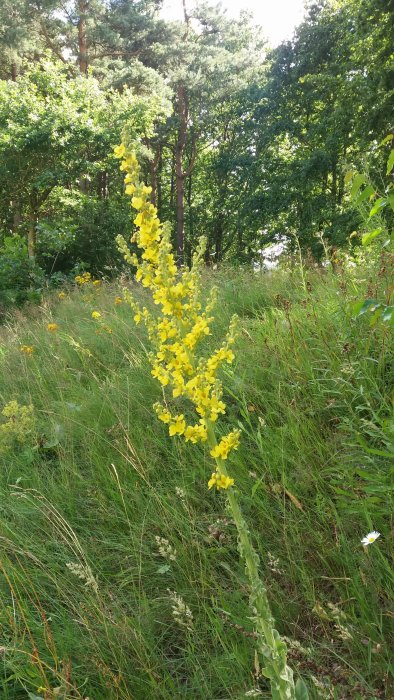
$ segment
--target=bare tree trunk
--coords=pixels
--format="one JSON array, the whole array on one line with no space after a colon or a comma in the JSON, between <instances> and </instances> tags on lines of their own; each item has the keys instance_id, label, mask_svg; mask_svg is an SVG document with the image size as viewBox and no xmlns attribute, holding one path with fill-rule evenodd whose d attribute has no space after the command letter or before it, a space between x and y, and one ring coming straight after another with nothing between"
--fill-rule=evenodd
<instances>
[{"instance_id":1,"label":"bare tree trunk","mask_svg":"<svg viewBox=\"0 0 394 700\"><path fill-rule=\"evenodd\" d=\"M184 85L180 84L177 90L177 112L179 121L177 142L175 149L175 179L176 201L176 252L178 264L182 265L184 261L184 211L185 175L183 171L183 158L186 142L187 131L188 111L186 92Z\"/></svg>"},{"instance_id":2,"label":"bare tree trunk","mask_svg":"<svg viewBox=\"0 0 394 700\"><path fill-rule=\"evenodd\" d=\"M157 206L158 177L158 167L161 156L161 145L157 145L155 153L153 159L149 161L150 183L152 188L151 199L153 205Z\"/></svg>"},{"instance_id":3,"label":"bare tree trunk","mask_svg":"<svg viewBox=\"0 0 394 700\"><path fill-rule=\"evenodd\" d=\"M170 208L172 212L174 208L174 204L175 182L175 150L174 148L173 154L171 170L171 175L170 196Z\"/></svg>"},{"instance_id":4,"label":"bare tree trunk","mask_svg":"<svg viewBox=\"0 0 394 700\"><path fill-rule=\"evenodd\" d=\"M15 199L15 200L11 202L12 209L13 211L13 215L12 232L15 233L17 232L21 222L21 208L19 199Z\"/></svg>"},{"instance_id":5,"label":"bare tree trunk","mask_svg":"<svg viewBox=\"0 0 394 700\"><path fill-rule=\"evenodd\" d=\"M13 62L11 65L11 79L12 81L16 81L18 73L17 67L16 63Z\"/></svg>"},{"instance_id":6,"label":"bare tree trunk","mask_svg":"<svg viewBox=\"0 0 394 700\"><path fill-rule=\"evenodd\" d=\"M87 74L88 68L88 55L87 32L87 16L89 8L89 0L78 0L78 12L79 16L78 27L78 44L79 54L78 56L80 73Z\"/></svg>"},{"instance_id":7,"label":"bare tree trunk","mask_svg":"<svg viewBox=\"0 0 394 700\"><path fill-rule=\"evenodd\" d=\"M29 222L27 234L27 238L28 254L29 259L34 261L36 253L36 230L38 218L37 204L35 198L31 198L30 202L29 215Z\"/></svg>"}]
</instances>

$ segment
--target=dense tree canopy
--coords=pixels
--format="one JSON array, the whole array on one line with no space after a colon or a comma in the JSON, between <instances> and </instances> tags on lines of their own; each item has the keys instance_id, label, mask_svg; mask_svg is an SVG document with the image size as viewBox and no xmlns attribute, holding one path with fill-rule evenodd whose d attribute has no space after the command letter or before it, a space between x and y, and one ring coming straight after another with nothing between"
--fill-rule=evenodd
<instances>
[{"instance_id":1,"label":"dense tree canopy","mask_svg":"<svg viewBox=\"0 0 394 700\"><path fill-rule=\"evenodd\" d=\"M271 50L245 13L238 21L229 20L222 8L203 2L184 14L184 22L166 22L160 15L161 0L140 0L133 4L124 0L75 0L61 3L54 0L5 2L0 7L0 95L0 241L18 236L27 241L27 254L48 272L67 271L82 263L95 270L114 269L120 264L112 240L129 222L129 212L122 198L122 182L115 170L111 153L124 127L134 128L145 149L144 165L161 218L171 221L179 260L188 260L200 234L208 236L207 261L254 261L266 245L280 240L291 249L296 237L302 250L309 250L318 260L322 253L321 237L334 249L348 244L348 238L359 226L359 215L347 194L344 175L349 168L362 169L368 159L371 179L377 181L389 149L375 147L391 131L394 96L394 0L313 0L292 39ZM145 129L146 120L155 122L155 129ZM353 234L352 245L361 240Z\"/></svg>"}]
</instances>

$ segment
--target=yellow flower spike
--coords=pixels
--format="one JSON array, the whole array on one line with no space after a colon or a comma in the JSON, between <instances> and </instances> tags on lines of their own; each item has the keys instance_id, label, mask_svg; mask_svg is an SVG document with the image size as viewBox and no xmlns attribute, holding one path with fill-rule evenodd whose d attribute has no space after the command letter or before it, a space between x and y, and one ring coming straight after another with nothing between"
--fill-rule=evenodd
<instances>
[{"instance_id":1,"label":"yellow flower spike","mask_svg":"<svg viewBox=\"0 0 394 700\"><path fill-rule=\"evenodd\" d=\"M95 319L100 319L101 317L101 313L97 311L93 311L91 315L92 318Z\"/></svg>"},{"instance_id":2,"label":"yellow flower spike","mask_svg":"<svg viewBox=\"0 0 394 700\"><path fill-rule=\"evenodd\" d=\"M237 492L231 489L235 480L227 475L222 460L227 459L231 450L238 448L240 431L231 431L216 444L214 423L226 408L222 398L222 384L216 375L224 361L230 363L235 359L231 350L237 331L236 322L232 320L223 345L208 357L197 354L198 344L210 331L209 326L213 319L209 318L216 301L216 292L212 291L205 306L199 268L203 265L204 245L202 241L193 256L193 266L191 271L178 272L170 243L171 233L168 225L159 223L156 209L148 200L149 190L140 179L140 169L134 151L118 146L117 156L123 158L120 168L126 172L125 182L132 199L131 203L136 213L134 221L137 230L130 240L140 248L139 259L133 257L123 237L117 237L118 247L125 259L136 267L136 280L149 290L158 308L157 315L144 317L149 337L157 352L164 352L161 345L166 344L165 356L158 357L151 353L152 374L164 386L168 385L173 397L187 400L200 418L200 424L187 425L184 414L172 416L170 411L158 405L154 408L160 420L167 423L170 435L183 435L190 443L207 439L212 456L217 460L217 469L212 474L207 487L228 490L228 506L237 529L241 552L250 584L250 597L254 623L264 664L263 674L270 679L272 695L284 698L296 698L292 669L287 665L286 646L275 629L266 589L259 576L259 558L253 546L248 528L237 500Z\"/></svg>"}]
</instances>

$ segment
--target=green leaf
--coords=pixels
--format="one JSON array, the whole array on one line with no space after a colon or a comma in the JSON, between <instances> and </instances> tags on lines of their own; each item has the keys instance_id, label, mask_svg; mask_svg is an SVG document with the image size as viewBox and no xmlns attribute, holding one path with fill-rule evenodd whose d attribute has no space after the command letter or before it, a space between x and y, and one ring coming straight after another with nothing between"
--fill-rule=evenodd
<instances>
[{"instance_id":1,"label":"green leaf","mask_svg":"<svg viewBox=\"0 0 394 700\"><path fill-rule=\"evenodd\" d=\"M251 493L252 498L253 498L257 490L261 485L263 480L261 477L258 481L256 481L252 488Z\"/></svg>"},{"instance_id":2,"label":"green leaf","mask_svg":"<svg viewBox=\"0 0 394 700\"><path fill-rule=\"evenodd\" d=\"M356 195L357 195L360 188L366 181L366 176L362 174L358 174L354 177L352 186L350 191L350 195L352 199L355 199Z\"/></svg>"},{"instance_id":3,"label":"green leaf","mask_svg":"<svg viewBox=\"0 0 394 700\"><path fill-rule=\"evenodd\" d=\"M296 683L295 688L295 694L296 700L309 700L309 694L306 686L304 682L301 678L299 678Z\"/></svg>"},{"instance_id":4,"label":"green leaf","mask_svg":"<svg viewBox=\"0 0 394 700\"><path fill-rule=\"evenodd\" d=\"M387 163L387 166L386 175L389 175L391 172L394 166L394 149L392 149L389 156Z\"/></svg>"},{"instance_id":5,"label":"green leaf","mask_svg":"<svg viewBox=\"0 0 394 700\"><path fill-rule=\"evenodd\" d=\"M358 312L358 316L362 315L370 311L372 312L379 308L380 304L374 300L370 299L366 299L362 304Z\"/></svg>"},{"instance_id":6,"label":"green leaf","mask_svg":"<svg viewBox=\"0 0 394 700\"><path fill-rule=\"evenodd\" d=\"M383 229L384 228L379 228L367 233L362 236L362 245L365 246L369 245L374 239L382 233Z\"/></svg>"},{"instance_id":7,"label":"green leaf","mask_svg":"<svg viewBox=\"0 0 394 700\"><path fill-rule=\"evenodd\" d=\"M379 147L380 147L393 140L394 136L394 134L389 134L379 143Z\"/></svg>"},{"instance_id":8,"label":"green leaf","mask_svg":"<svg viewBox=\"0 0 394 700\"><path fill-rule=\"evenodd\" d=\"M347 184L352 180L354 175L354 171L347 171L344 178L344 183Z\"/></svg>"},{"instance_id":9,"label":"green leaf","mask_svg":"<svg viewBox=\"0 0 394 700\"><path fill-rule=\"evenodd\" d=\"M377 214L387 203L387 199L385 197L381 197L375 202L374 206L371 209L369 214L369 218L370 218Z\"/></svg>"},{"instance_id":10,"label":"green leaf","mask_svg":"<svg viewBox=\"0 0 394 700\"><path fill-rule=\"evenodd\" d=\"M164 574L170 571L171 569L170 565L166 564L162 564L164 565L159 566L157 570L157 573L160 574Z\"/></svg>"},{"instance_id":11,"label":"green leaf","mask_svg":"<svg viewBox=\"0 0 394 700\"><path fill-rule=\"evenodd\" d=\"M386 306L382 316L383 321L387 322L391 322L394 316L394 306Z\"/></svg>"},{"instance_id":12,"label":"green leaf","mask_svg":"<svg viewBox=\"0 0 394 700\"><path fill-rule=\"evenodd\" d=\"M384 457L389 459L392 460L394 459L394 452L388 452L374 448L369 447L365 440L360 436L358 436L357 441L363 448L368 454L371 454Z\"/></svg>"},{"instance_id":13,"label":"green leaf","mask_svg":"<svg viewBox=\"0 0 394 700\"><path fill-rule=\"evenodd\" d=\"M375 191L372 185L367 185L362 191L355 201L356 206L360 205L363 202L367 199L374 195Z\"/></svg>"}]
</instances>

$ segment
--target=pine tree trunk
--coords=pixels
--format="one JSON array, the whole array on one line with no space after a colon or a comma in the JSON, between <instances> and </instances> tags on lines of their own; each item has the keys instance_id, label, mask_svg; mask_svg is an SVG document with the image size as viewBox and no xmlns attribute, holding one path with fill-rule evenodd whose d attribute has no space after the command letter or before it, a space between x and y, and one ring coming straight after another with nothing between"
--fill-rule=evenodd
<instances>
[{"instance_id":1,"label":"pine tree trunk","mask_svg":"<svg viewBox=\"0 0 394 700\"><path fill-rule=\"evenodd\" d=\"M176 253L178 264L181 265L184 263L184 215L185 175L183 171L183 158L186 142L187 130L188 110L185 86L179 84L177 91L177 103L176 105L179 123L177 141L175 149L175 179L176 201Z\"/></svg>"},{"instance_id":2,"label":"pine tree trunk","mask_svg":"<svg viewBox=\"0 0 394 700\"><path fill-rule=\"evenodd\" d=\"M89 8L89 0L78 0L78 12L79 14L78 29L79 67L81 73L86 74L88 70L88 55L87 32L87 16Z\"/></svg>"}]
</instances>

